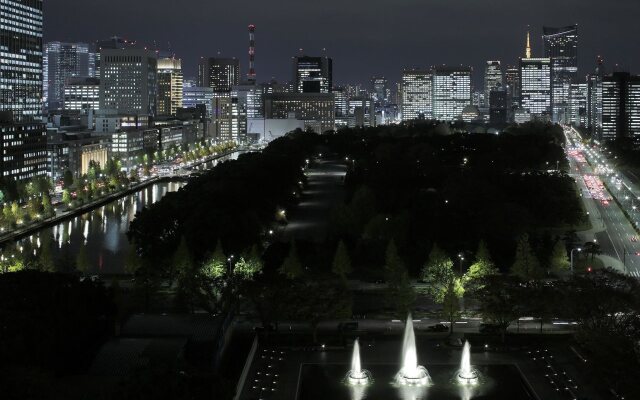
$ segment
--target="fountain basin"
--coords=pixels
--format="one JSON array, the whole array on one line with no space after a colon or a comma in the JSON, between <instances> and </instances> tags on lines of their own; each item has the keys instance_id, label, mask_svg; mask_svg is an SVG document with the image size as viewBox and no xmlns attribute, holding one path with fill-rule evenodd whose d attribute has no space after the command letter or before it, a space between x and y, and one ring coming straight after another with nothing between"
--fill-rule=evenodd
<instances>
[{"instance_id":1,"label":"fountain basin","mask_svg":"<svg viewBox=\"0 0 640 400\"><path fill-rule=\"evenodd\" d=\"M397 384L407 386L426 386L431 384L431 378L426 368L422 366L418 366L414 371L408 371L402 370L396 374L395 380Z\"/></svg>"},{"instance_id":2,"label":"fountain basin","mask_svg":"<svg viewBox=\"0 0 640 400\"><path fill-rule=\"evenodd\" d=\"M347 374L346 380L348 384L355 386L360 386L367 385L372 382L372 377L370 372L366 370L361 370L357 372L352 370Z\"/></svg>"},{"instance_id":3,"label":"fountain basin","mask_svg":"<svg viewBox=\"0 0 640 400\"><path fill-rule=\"evenodd\" d=\"M475 368L469 371L465 371L459 370L456 376L458 383L465 385L474 385L479 383L480 379L480 374Z\"/></svg>"}]
</instances>

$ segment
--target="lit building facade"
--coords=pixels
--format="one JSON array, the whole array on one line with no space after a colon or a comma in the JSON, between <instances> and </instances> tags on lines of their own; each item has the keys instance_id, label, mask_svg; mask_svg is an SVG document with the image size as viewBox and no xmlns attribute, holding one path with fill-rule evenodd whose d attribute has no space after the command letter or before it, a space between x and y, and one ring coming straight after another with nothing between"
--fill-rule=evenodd
<instances>
[{"instance_id":1,"label":"lit building facade","mask_svg":"<svg viewBox=\"0 0 640 400\"><path fill-rule=\"evenodd\" d=\"M89 45L85 43L76 43L50 42L45 45L45 51L43 59L44 67L43 71L44 77L44 97L45 105L48 110L59 110L63 108L64 90L65 85L70 78L83 77L90 77Z\"/></svg>"},{"instance_id":2,"label":"lit building facade","mask_svg":"<svg viewBox=\"0 0 640 400\"><path fill-rule=\"evenodd\" d=\"M433 68L433 85L432 89L433 97L433 118L439 120L448 121L452 121L460 119L463 111L467 106L471 104L471 73L472 71L470 67L450 67L442 66Z\"/></svg>"},{"instance_id":3,"label":"lit building facade","mask_svg":"<svg viewBox=\"0 0 640 400\"><path fill-rule=\"evenodd\" d=\"M185 86L183 89L183 108L196 108L200 105L205 105L207 117L211 117L213 108L213 104L214 94L213 89L209 87L189 86Z\"/></svg>"},{"instance_id":4,"label":"lit building facade","mask_svg":"<svg viewBox=\"0 0 640 400\"><path fill-rule=\"evenodd\" d=\"M640 76L632 75L625 72L617 72L603 77L601 86L602 94L602 112L601 119L600 140L606 141L617 140L628 141L636 146L640 144Z\"/></svg>"},{"instance_id":5,"label":"lit building facade","mask_svg":"<svg viewBox=\"0 0 640 400\"><path fill-rule=\"evenodd\" d=\"M372 93L374 101L382 105L387 102L388 102L389 98L388 93L389 95L388 83L387 79L383 77L373 77L372 80L372 89L373 89Z\"/></svg>"},{"instance_id":6,"label":"lit building facade","mask_svg":"<svg viewBox=\"0 0 640 400\"><path fill-rule=\"evenodd\" d=\"M587 127L588 91L587 83L574 83L570 85L569 108L570 115L569 113L568 123L569 123L576 127Z\"/></svg>"},{"instance_id":7,"label":"lit building facade","mask_svg":"<svg viewBox=\"0 0 640 400\"><path fill-rule=\"evenodd\" d=\"M533 119L542 119L550 120L552 111L551 106L551 60L548 58L522 58L520 61L520 101L521 107L527 111Z\"/></svg>"},{"instance_id":8,"label":"lit building facade","mask_svg":"<svg viewBox=\"0 0 640 400\"><path fill-rule=\"evenodd\" d=\"M99 110L100 92L100 81L96 78L70 78L64 86L63 110L68 111L76 111L82 114L87 114L91 110Z\"/></svg>"},{"instance_id":9,"label":"lit building facade","mask_svg":"<svg viewBox=\"0 0 640 400\"><path fill-rule=\"evenodd\" d=\"M45 175L47 162L46 141L46 130L41 121L43 105L43 0L1 0L2 17L0 21L0 173L4 179L20 180Z\"/></svg>"},{"instance_id":10,"label":"lit building facade","mask_svg":"<svg viewBox=\"0 0 640 400\"><path fill-rule=\"evenodd\" d=\"M331 93L333 86L332 59L327 57L316 57L302 56L293 58L293 66L295 89L297 93Z\"/></svg>"},{"instance_id":11,"label":"lit building facade","mask_svg":"<svg viewBox=\"0 0 640 400\"><path fill-rule=\"evenodd\" d=\"M128 171L140 165L143 157L154 152L158 149L159 133L159 129L134 129L113 133L111 136L111 153L112 157L119 158L122 162L124 168Z\"/></svg>"},{"instance_id":12,"label":"lit building facade","mask_svg":"<svg viewBox=\"0 0 640 400\"><path fill-rule=\"evenodd\" d=\"M230 93L233 86L239 85L240 81L240 67L239 60L235 58L206 58L201 60L198 70L198 86L203 87L211 87L215 93Z\"/></svg>"},{"instance_id":13,"label":"lit building facade","mask_svg":"<svg viewBox=\"0 0 640 400\"><path fill-rule=\"evenodd\" d=\"M485 68L484 84L485 106L490 107L490 91L501 89L504 85L504 78L503 73L502 66L500 61L487 61Z\"/></svg>"},{"instance_id":14,"label":"lit building facade","mask_svg":"<svg viewBox=\"0 0 640 400\"><path fill-rule=\"evenodd\" d=\"M160 58L157 63L158 75L157 74L158 84L157 116L175 116L178 109L183 107L183 76L181 63L181 59L171 58Z\"/></svg>"},{"instance_id":15,"label":"lit building facade","mask_svg":"<svg viewBox=\"0 0 640 400\"><path fill-rule=\"evenodd\" d=\"M543 28L543 36L545 57L551 59L551 81L552 117L554 122L564 123L568 122L570 113L569 106L570 89L572 83L577 83L578 59L578 29L577 25L558 28L548 27Z\"/></svg>"},{"instance_id":16,"label":"lit building facade","mask_svg":"<svg viewBox=\"0 0 640 400\"><path fill-rule=\"evenodd\" d=\"M335 129L335 101L332 93L276 93L265 95L265 117L268 119L287 119L292 115L295 119L304 121L306 127L310 128L319 133L321 133Z\"/></svg>"},{"instance_id":17,"label":"lit building facade","mask_svg":"<svg viewBox=\"0 0 640 400\"><path fill-rule=\"evenodd\" d=\"M401 86L401 104L402 120L407 121L419 119L430 119L433 117L432 94L432 72L429 70L403 70Z\"/></svg>"},{"instance_id":18,"label":"lit building facade","mask_svg":"<svg viewBox=\"0 0 640 400\"><path fill-rule=\"evenodd\" d=\"M152 116L156 115L157 103L157 59L154 52L141 49L125 48L127 49L102 49L101 55L100 102L100 110L114 110L117 114L138 115L147 115Z\"/></svg>"}]
</instances>

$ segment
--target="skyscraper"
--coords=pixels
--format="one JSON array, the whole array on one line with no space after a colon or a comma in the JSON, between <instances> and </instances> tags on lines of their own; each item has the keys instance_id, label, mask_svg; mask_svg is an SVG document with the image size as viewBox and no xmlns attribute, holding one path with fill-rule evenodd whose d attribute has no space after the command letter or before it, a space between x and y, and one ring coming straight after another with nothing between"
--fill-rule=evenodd
<instances>
[{"instance_id":1,"label":"skyscraper","mask_svg":"<svg viewBox=\"0 0 640 400\"><path fill-rule=\"evenodd\" d=\"M47 153L46 148L46 132L44 126L39 120L42 113L43 81L43 21L43 0L1 0L0 5L2 16L0 23L0 48L2 53L0 58L0 171L2 178L18 180L46 174Z\"/></svg>"},{"instance_id":2,"label":"skyscraper","mask_svg":"<svg viewBox=\"0 0 640 400\"><path fill-rule=\"evenodd\" d=\"M604 76L604 61L602 57L598 55L595 71L587 76L587 127L593 136L596 135L601 126L602 108L602 79Z\"/></svg>"},{"instance_id":3,"label":"skyscraper","mask_svg":"<svg viewBox=\"0 0 640 400\"><path fill-rule=\"evenodd\" d=\"M42 115L43 70L43 43L42 39L43 25L42 0L2 0L2 18L0 22L0 42L2 54L0 58L0 111L10 111L15 122L27 122L36 120Z\"/></svg>"},{"instance_id":4,"label":"skyscraper","mask_svg":"<svg viewBox=\"0 0 640 400\"><path fill-rule=\"evenodd\" d=\"M170 116L175 116L178 108L183 108L183 76L181 63L181 59L171 58L160 58L157 65L158 71L158 92L157 115Z\"/></svg>"},{"instance_id":5,"label":"skyscraper","mask_svg":"<svg viewBox=\"0 0 640 400\"><path fill-rule=\"evenodd\" d=\"M295 89L297 93L330 93L333 87L332 64L332 59L327 57L316 57L302 56L293 58L293 77L295 85Z\"/></svg>"},{"instance_id":6,"label":"skyscraper","mask_svg":"<svg viewBox=\"0 0 640 400\"><path fill-rule=\"evenodd\" d=\"M502 88L504 85L504 78L501 63L500 61L487 61L485 69L484 91L485 97L485 103L490 106L490 92Z\"/></svg>"},{"instance_id":7,"label":"skyscraper","mask_svg":"<svg viewBox=\"0 0 640 400\"><path fill-rule=\"evenodd\" d=\"M123 115L145 115L152 116L156 115L157 99L157 59L154 52L142 49L127 48L125 49L102 49L101 56L100 103L100 110L104 112L111 111Z\"/></svg>"},{"instance_id":8,"label":"skyscraper","mask_svg":"<svg viewBox=\"0 0 640 400\"><path fill-rule=\"evenodd\" d=\"M388 83L387 79L383 77L373 77L372 80L372 85L374 100L379 103L383 103L388 100L387 97L388 86L387 88Z\"/></svg>"},{"instance_id":9,"label":"skyscraper","mask_svg":"<svg viewBox=\"0 0 640 400\"><path fill-rule=\"evenodd\" d=\"M551 62L549 58L522 58L520 61L520 106L529 113L532 118L537 119L543 119L547 120L551 118Z\"/></svg>"},{"instance_id":10,"label":"skyscraper","mask_svg":"<svg viewBox=\"0 0 640 400\"><path fill-rule=\"evenodd\" d=\"M63 109L66 111L77 111L83 114L87 114L91 110L99 110L99 101L100 81L96 78L70 78L64 86L64 92Z\"/></svg>"},{"instance_id":11,"label":"skyscraper","mask_svg":"<svg viewBox=\"0 0 640 400\"><path fill-rule=\"evenodd\" d=\"M211 87L217 93L230 93L233 86L240 84L240 69L239 60L235 58L206 58L201 60L198 71L198 86L203 87Z\"/></svg>"},{"instance_id":12,"label":"skyscraper","mask_svg":"<svg viewBox=\"0 0 640 400\"><path fill-rule=\"evenodd\" d=\"M573 83L570 88L569 105L569 114L567 122L576 127L586 127L587 123L588 95L588 87L587 83Z\"/></svg>"},{"instance_id":13,"label":"skyscraper","mask_svg":"<svg viewBox=\"0 0 640 400\"><path fill-rule=\"evenodd\" d=\"M402 120L406 121L418 119L431 119L433 111L432 102L432 74L430 70L403 70L401 89L401 104Z\"/></svg>"},{"instance_id":14,"label":"skyscraper","mask_svg":"<svg viewBox=\"0 0 640 400\"><path fill-rule=\"evenodd\" d=\"M559 28L545 27L543 29L544 48L545 56L551 59L552 103L552 114L554 122L566 123L569 115L569 102L570 88L571 84L577 82L577 64L578 30L577 25L573 25Z\"/></svg>"},{"instance_id":15,"label":"skyscraper","mask_svg":"<svg viewBox=\"0 0 640 400\"><path fill-rule=\"evenodd\" d=\"M505 73L505 81L506 85L507 93L509 97L510 106L517 105L519 104L520 81L519 79L520 77L519 68L515 66L507 66Z\"/></svg>"},{"instance_id":16,"label":"skyscraper","mask_svg":"<svg viewBox=\"0 0 640 400\"><path fill-rule=\"evenodd\" d=\"M44 93L45 107L49 110L58 110L62 108L64 93L64 86L70 78L81 77L90 77L89 45L85 43L76 43L50 42L45 45L44 62Z\"/></svg>"},{"instance_id":17,"label":"skyscraper","mask_svg":"<svg viewBox=\"0 0 640 400\"><path fill-rule=\"evenodd\" d=\"M640 76L631 75L627 72L616 72L602 78L602 110L600 140L604 141L613 140L618 140L636 145L640 144Z\"/></svg>"},{"instance_id":18,"label":"skyscraper","mask_svg":"<svg viewBox=\"0 0 640 400\"><path fill-rule=\"evenodd\" d=\"M472 71L470 67L452 67L442 66L433 68L433 84L432 88L433 108L433 118L439 120L450 121L459 120L465 107L471 104L471 73Z\"/></svg>"}]
</instances>

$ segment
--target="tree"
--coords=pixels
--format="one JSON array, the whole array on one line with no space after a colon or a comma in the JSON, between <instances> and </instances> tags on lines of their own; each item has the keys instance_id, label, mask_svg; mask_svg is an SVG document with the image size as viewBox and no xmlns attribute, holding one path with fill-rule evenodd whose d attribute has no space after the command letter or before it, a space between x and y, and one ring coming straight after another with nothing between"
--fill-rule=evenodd
<instances>
[{"instance_id":1,"label":"tree","mask_svg":"<svg viewBox=\"0 0 640 400\"><path fill-rule=\"evenodd\" d=\"M223 277L226 272L227 268L227 258L224 253L221 242L222 241L218 240L214 253L208 261L204 263L201 269L202 274L207 278L211 280L216 279Z\"/></svg>"},{"instance_id":2,"label":"tree","mask_svg":"<svg viewBox=\"0 0 640 400\"><path fill-rule=\"evenodd\" d=\"M74 180L73 175L71 171L67 169L64 173L63 176L63 187L64 189L68 189L73 186L74 182Z\"/></svg>"},{"instance_id":3,"label":"tree","mask_svg":"<svg viewBox=\"0 0 640 400\"><path fill-rule=\"evenodd\" d=\"M87 246L81 246L79 251L76 257L76 267L80 273L84 276L87 272L89 269L91 265L87 254L86 247Z\"/></svg>"},{"instance_id":4,"label":"tree","mask_svg":"<svg viewBox=\"0 0 640 400\"><path fill-rule=\"evenodd\" d=\"M62 203L63 203L68 206L69 205L71 204L72 200L70 193L68 189L64 189L63 191L62 198Z\"/></svg>"},{"instance_id":5,"label":"tree","mask_svg":"<svg viewBox=\"0 0 640 400\"><path fill-rule=\"evenodd\" d=\"M477 298L480 303L482 313L484 321L495 324L500 330L502 339L504 343L506 331L511 322L518 319L521 315L521 303L520 298L521 288L521 284L517 277L496 275L484 276L481 287L477 294Z\"/></svg>"},{"instance_id":6,"label":"tree","mask_svg":"<svg viewBox=\"0 0 640 400\"><path fill-rule=\"evenodd\" d=\"M43 212L46 217L51 217L55 215L54 209L51 203L51 199L49 194L45 193L42 197L42 206Z\"/></svg>"},{"instance_id":7,"label":"tree","mask_svg":"<svg viewBox=\"0 0 640 400\"><path fill-rule=\"evenodd\" d=\"M399 255L393 238L387 246L385 257L385 266L384 266L387 284L387 289L386 296L388 302L399 316L405 316L410 310L415 300L416 296L414 289L411 285L406 267Z\"/></svg>"},{"instance_id":8,"label":"tree","mask_svg":"<svg viewBox=\"0 0 640 400\"><path fill-rule=\"evenodd\" d=\"M529 242L529 236L525 233L519 238L516 249L515 260L510 273L525 281L534 280L540 278L543 274L538 260L533 252Z\"/></svg>"},{"instance_id":9,"label":"tree","mask_svg":"<svg viewBox=\"0 0 640 400\"><path fill-rule=\"evenodd\" d=\"M584 248L585 252L587 255L591 255L591 261L593 262L595 255L599 255L603 253L600 246L597 242L591 241L592 242L588 242L584 243Z\"/></svg>"},{"instance_id":10,"label":"tree","mask_svg":"<svg viewBox=\"0 0 640 400\"><path fill-rule=\"evenodd\" d=\"M465 285L474 288L478 288L484 278L484 277L499 274L499 270L495 266L492 260L488 249L485 242L481 240L478 245L478 248L475 257L475 262L470 266L469 270L465 273L463 281Z\"/></svg>"},{"instance_id":11,"label":"tree","mask_svg":"<svg viewBox=\"0 0 640 400\"><path fill-rule=\"evenodd\" d=\"M346 275L352 272L351 262L347 248L342 239L338 244L332 265L332 272L340 277L341 279L346 280Z\"/></svg>"},{"instance_id":12,"label":"tree","mask_svg":"<svg viewBox=\"0 0 640 400\"><path fill-rule=\"evenodd\" d=\"M570 267L570 263L568 259L567 254L566 246L563 240L558 240L554 246L552 252L550 259L550 266L552 271L556 274L560 274L564 273L568 271Z\"/></svg>"},{"instance_id":13,"label":"tree","mask_svg":"<svg viewBox=\"0 0 640 400\"><path fill-rule=\"evenodd\" d=\"M290 279L296 279L300 277L303 273L303 269L300 261L298 256L295 239L291 243L291 244L288 256L285 259L279 270L285 276Z\"/></svg>"},{"instance_id":14,"label":"tree","mask_svg":"<svg viewBox=\"0 0 640 400\"><path fill-rule=\"evenodd\" d=\"M450 323L450 331L452 334L455 321L460 309L459 302L464 292L463 284L461 278L457 277L453 269L453 262L435 243L427 261L422 270L421 277L426 285L426 293L435 303L443 305L443 313L447 318Z\"/></svg>"}]
</instances>

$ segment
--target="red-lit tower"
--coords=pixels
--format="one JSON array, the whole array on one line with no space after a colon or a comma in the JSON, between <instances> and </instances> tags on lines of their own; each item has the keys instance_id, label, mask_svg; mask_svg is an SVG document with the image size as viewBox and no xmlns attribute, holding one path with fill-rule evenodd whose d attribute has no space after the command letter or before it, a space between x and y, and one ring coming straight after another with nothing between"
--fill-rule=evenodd
<instances>
[{"instance_id":1,"label":"red-lit tower","mask_svg":"<svg viewBox=\"0 0 640 400\"><path fill-rule=\"evenodd\" d=\"M247 75L247 78L250 83L256 83L255 62L255 29L257 28L252 24L248 26L249 32L249 71Z\"/></svg>"}]
</instances>

